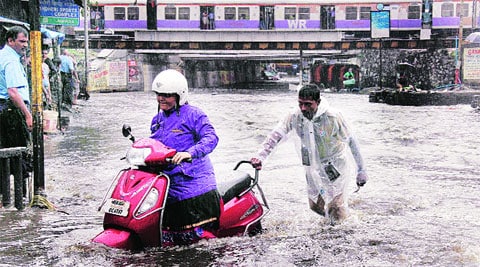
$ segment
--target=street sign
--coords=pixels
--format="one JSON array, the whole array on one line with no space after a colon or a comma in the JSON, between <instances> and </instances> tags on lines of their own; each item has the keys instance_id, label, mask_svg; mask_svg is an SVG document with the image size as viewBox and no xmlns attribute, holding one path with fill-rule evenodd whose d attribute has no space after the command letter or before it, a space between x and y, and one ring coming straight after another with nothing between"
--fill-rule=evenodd
<instances>
[{"instance_id":1,"label":"street sign","mask_svg":"<svg viewBox=\"0 0 480 267\"><path fill-rule=\"evenodd\" d=\"M54 25L75 26L79 26L80 18L79 6L74 3L74 0L40 0L40 24L47 25L47 24Z\"/></svg>"}]
</instances>

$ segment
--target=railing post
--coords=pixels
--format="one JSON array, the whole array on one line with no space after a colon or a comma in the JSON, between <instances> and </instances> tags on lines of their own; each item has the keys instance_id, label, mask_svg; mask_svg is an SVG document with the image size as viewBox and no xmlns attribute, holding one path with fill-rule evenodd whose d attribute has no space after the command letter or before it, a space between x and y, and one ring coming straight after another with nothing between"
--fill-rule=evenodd
<instances>
[{"instance_id":1,"label":"railing post","mask_svg":"<svg viewBox=\"0 0 480 267\"><path fill-rule=\"evenodd\" d=\"M0 164L1 174L0 178L1 190L2 198L1 200L4 207L8 207L11 203L10 188L10 161L8 157L3 158L2 156L0 159Z\"/></svg>"},{"instance_id":2,"label":"railing post","mask_svg":"<svg viewBox=\"0 0 480 267\"><path fill-rule=\"evenodd\" d=\"M23 210L25 206L23 202L24 192L24 182L22 170L22 156L26 149L25 147L13 147L9 148L4 148L0 149L0 166L1 168L0 175L1 182L0 180L1 187L0 193L2 196L2 200L3 206L8 207L11 203L11 194L10 175L13 174L14 178L15 207L19 210Z\"/></svg>"},{"instance_id":3,"label":"railing post","mask_svg":"<svg viewBox=\"0 0 480 267\"><path fill-rule=\"evenodd\" d=\"M17 157L13 157L11 162L13 167L14 183L15 203L15 207L19 210L23 210L24 208L23 198L24 194L23 185L22 161L22 156L15 156Z\"/></svg>"}]
</instances>

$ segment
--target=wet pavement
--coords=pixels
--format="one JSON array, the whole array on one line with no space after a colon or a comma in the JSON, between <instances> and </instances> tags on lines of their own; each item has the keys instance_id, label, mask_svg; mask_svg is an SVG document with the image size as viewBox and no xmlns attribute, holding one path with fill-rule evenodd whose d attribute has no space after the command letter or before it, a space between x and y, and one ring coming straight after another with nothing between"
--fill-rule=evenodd
<instances>
[{"instance_id":1,"label":"wet pavement","mask_svg":"<svg viewBox=\"0 0 480 267\"><path fill-rule=\"evenodd\" d=\"M480 266L480 196L480 158L479 147L480 113L467 105L408 107L369 103L368 95L346 94L324 94L331 104L342 112L355 131L365 159L370 179L366 186L352 195L349 203L353 214L343 225L333 226L324 223L323 219L308 209L304 175L291 138L282 144L266 163L260 174L260 182L272 210L262 221L266 232L254 237L235 237L204 241L191 246L166 249L153 248L135 253L108 248L89 242L102 228L102 215L97 209L114 176L127 163L120 160L131 142L120 134L123 123L131 124L135 137L147 137L151 118L158 111L153 93L129 92L125 93L91 94L90 100L81 102L72 115L69 127L64 134L48 135L45 141L45 168L48 199L62 212L27 208L23 213L8 209L0 210L0 266L304 266ZM219 145L211 155L219 182L223 180L237 161L248 159L254 154L269 131L284 115L286 111L296 107L296 96L295 92L252 91L248 93L192 92L189 103L200 107L208 114L220 138Z\"/></svg>"}]
</instances>

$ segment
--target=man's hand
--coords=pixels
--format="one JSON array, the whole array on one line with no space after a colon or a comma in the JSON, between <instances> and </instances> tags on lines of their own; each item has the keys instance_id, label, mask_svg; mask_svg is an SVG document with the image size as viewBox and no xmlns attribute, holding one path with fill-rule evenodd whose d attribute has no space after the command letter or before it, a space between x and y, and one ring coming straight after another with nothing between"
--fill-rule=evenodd
<instances>
[{"instance_id":1,"label":"man's hand","mask_svg":"<svg viewBox=\"0 0 480 267\"><path fill-rule=\"evenodd\" d=\"M368 176L365 171L359 171L356 178L356 182L357 186L359 186L360 187L365 185L368 179Z\"/></svg>"},{"instance_id":2,"label":"man's hand","mask_svg":"<svg viewBox=\"0 0 480 267\"><path fill-rule=\"evenodd\" d=\"M261 170L262 168L262 161L259 159L255 158L251 158L250 163L251 161L252 166L257 170Z\"/></svg>"},{"instance_id":3,"label":"man's hand","mask_svg":"<svg viewBox=\"0 0 480 267\"><path fill-rule=\"evenodd\" d=\"M33 120L32 116L28 111L28 113L25 117L28 130L31 131L33 130Z\"/></svg>"},{"instance_id":4,"label":"man's hand","mask_svg":"<svg viewBox=\"0 0 480 267\"><path fill-rule=\"evenodd\" d=\"M177 152L172 159L172 163L175 164L180 164L181 162L192 158L191 154L187 152Z\"/></svg>"}]
</instances>

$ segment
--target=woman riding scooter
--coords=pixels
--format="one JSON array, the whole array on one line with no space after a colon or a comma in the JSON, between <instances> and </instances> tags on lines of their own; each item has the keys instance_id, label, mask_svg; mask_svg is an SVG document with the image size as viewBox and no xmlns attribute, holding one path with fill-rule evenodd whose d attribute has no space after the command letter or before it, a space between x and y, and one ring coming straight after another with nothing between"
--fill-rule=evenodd
<instances>
[{"instance_id":1,"label":"woman riding scooter","mask_svg":"<svg viewBox=\"0 0 480 267\"><path fill-rule=\"evenodd\" d=\"M189 243L196 239L207 238L210 234L208 230L218 228L218 219L220 215L220 196L218 192L213 167L208 156L218 144L218 137L206 114L198 108L188 104L188 84L184 75L177 71L169 69L158 74L152 83L152 90L157 94L158 108L158 114L153 117L151 124L151 137L178 151L172 159L172 167L164 171L170 178L170 187L163 219L163 240L165 244L172 243L176 244Z\"/></svg>"}]
</instances>

